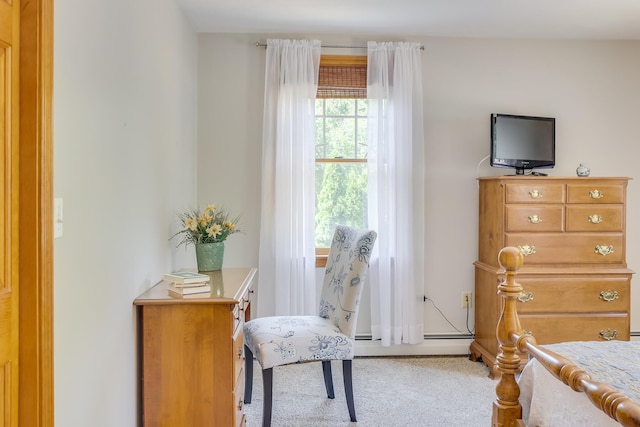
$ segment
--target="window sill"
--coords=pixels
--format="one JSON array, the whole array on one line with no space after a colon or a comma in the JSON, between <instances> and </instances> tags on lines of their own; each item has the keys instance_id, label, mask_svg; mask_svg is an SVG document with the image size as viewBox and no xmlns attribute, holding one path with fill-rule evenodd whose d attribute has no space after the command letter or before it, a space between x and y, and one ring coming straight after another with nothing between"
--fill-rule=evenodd
<instances>
[{"instance_id":1,"label":"window sill","mask_svg":"<svg viewBox=\"0 0 640 427\"><path fill-rule=\"evenodd\" d=\"M317 248L316 251L316 267L319 268L325 268L326 266L327 261L328 257L328 248Z\"/></svg>"}]
</instances>

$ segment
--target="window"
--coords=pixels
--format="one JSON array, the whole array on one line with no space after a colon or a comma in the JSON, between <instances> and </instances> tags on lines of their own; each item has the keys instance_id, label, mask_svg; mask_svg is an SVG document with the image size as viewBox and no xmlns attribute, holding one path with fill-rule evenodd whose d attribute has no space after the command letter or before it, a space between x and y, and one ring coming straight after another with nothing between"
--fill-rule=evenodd
<instances>
[{"instance_id":1,"label":"window","mask_svg":"<svg viewBox=\"0 0 640 427\"><path fill-rule=\"evenodd\" d=\"M322 56L320 65L319 84L316 102L316 213L315 224L318 261L316 265L323 265L322 256L326 258L335 226L340 223L363 229L367 225L367 129L366 68L366 56Z\"/></svg>"}]
</instances>

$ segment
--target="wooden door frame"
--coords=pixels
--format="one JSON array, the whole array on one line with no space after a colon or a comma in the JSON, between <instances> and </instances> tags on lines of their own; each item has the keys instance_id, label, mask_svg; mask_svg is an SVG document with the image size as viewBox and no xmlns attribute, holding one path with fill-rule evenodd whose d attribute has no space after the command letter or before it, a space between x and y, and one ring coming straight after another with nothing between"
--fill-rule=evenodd
<instances>
[{"instance_id":1,"label":"wooden door frame","mask_svg":"<svg viewBox=\"0 0 640 427\"><path fill-rule=\"evenodd\" d=\"M54 425L53 384L53 171L52 116L53 80L53 0L22 0L20 24L20 58L19 197L19 390L19 426L49 427Z\"/></svg>"}]
</instances>

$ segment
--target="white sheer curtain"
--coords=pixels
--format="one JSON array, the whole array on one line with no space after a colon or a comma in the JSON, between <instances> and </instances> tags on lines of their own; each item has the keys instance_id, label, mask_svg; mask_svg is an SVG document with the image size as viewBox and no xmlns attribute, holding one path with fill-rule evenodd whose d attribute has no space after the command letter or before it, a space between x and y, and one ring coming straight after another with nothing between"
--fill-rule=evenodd
<instances>
[{"instance_id":1,"label":"white sheer curtain","mask_svg":"<svg viewBox=\"0 0 640 427\"><path fill-rule=\"evenodd\" d=\"M285 40L269 39L267 43L263 126L262 183L259 264L258 311L260 316L271 315L299 315L316 313L314 217L315 203L315 135L314 130L315 108L321 45L319 40Z\"/></svg>"},{"instance_id":2,"label":"white sheer curtain","mask_svg":"<svg viewBox=\"0 0 640 427\"><path fill-rule=\"evenodd\" d=\"M424 285L424 211L424 146L421 57L419 44L406 42L381 43L368 42L368 53L367 96L369 100L368 134L369 196L369 227L378 232L378 240L375 246L370 273L373 339L380 339L383 346L405 343L415 344L424 341L424 313L423 309Z\"/></svg>"}]
</instances>

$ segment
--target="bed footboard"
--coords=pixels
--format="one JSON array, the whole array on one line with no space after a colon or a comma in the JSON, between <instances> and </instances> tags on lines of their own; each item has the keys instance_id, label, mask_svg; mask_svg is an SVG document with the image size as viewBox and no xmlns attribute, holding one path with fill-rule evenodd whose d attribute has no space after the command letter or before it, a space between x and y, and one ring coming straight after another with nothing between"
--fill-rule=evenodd
<instances>
[{"instance_id":1,"label":"bed footboard","mask_svg":"<svg viewBox=\"0 0 640 427\"><path fill-rule=\"evenodd\" d=\"M498 286L498 293L503 299L503 309L497 327L496 333L499 344L499 351L497 357L497 370L500 376L496 389L496 399L493 404L492 427L505 427L526 426L522 419L522 408L519 402L520 390L515 376L519 371L521 359L517 352L525 353L533 357L555 377L577 392L583 392L596 407L623 426L640 426L640 405L608 385L592 380L589 374L567 359L551 351L538 346L534 337L522 331L517 312L517 298L523 288L515 280L516 272L523 264L524 258L516 247L506 247L499 252L499 263L506 271L506 280Z\"/></svg>"}]
</instances>

